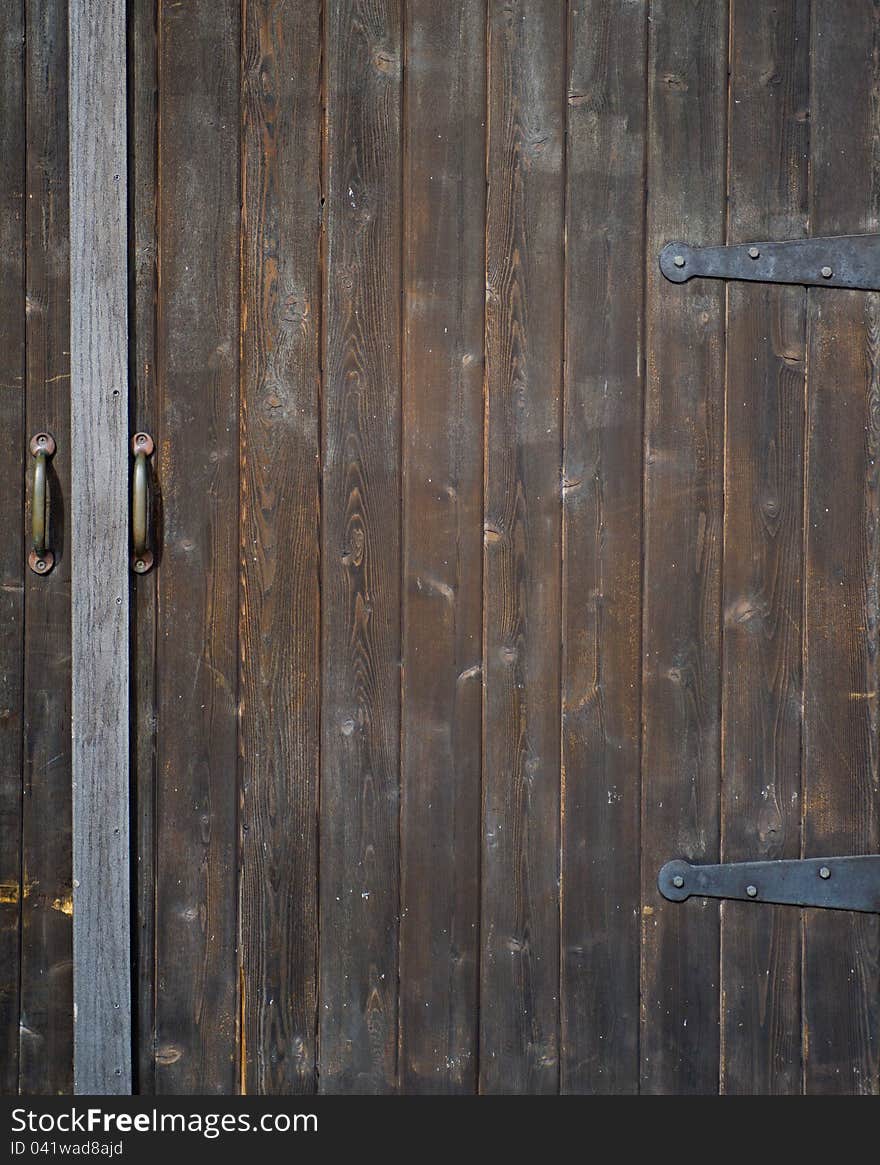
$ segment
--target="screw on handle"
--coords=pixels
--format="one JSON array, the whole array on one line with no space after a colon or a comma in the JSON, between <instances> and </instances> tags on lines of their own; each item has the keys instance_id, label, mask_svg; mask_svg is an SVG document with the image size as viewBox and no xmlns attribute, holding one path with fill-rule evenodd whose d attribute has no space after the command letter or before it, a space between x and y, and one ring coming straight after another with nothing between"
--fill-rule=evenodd
<instances>
[{"instance_id":1,"label":"screw on handle","mask_svg":"<svg viewBox=\"0 0 880 1165\"><path fill-rule=\"evenodd\" d=\"M132 452L134 456L134 465L132 483L132 568L136 574L143 574L150 570L155 559L148 546L149 522L149 482L148 459L154 451L154 442L148 434L139 431L132 439Z\"/></svg>"},{"instance_id":2,"label":"screw on handle","mask_svg":"<svg viewBox=\"0 0 880 1165\"><path fill-rule=\"evenodd\" d=\"M49 511L48 462L57 449L53 436L45 432L39 432L30 441L30 451L34 459L33 487L31 496L32 514L32 548L28 555L28 565L33 572L39 575L47 575L54 565L54 554L48 547L48 517Z\"/></svg>"}]
</instances>

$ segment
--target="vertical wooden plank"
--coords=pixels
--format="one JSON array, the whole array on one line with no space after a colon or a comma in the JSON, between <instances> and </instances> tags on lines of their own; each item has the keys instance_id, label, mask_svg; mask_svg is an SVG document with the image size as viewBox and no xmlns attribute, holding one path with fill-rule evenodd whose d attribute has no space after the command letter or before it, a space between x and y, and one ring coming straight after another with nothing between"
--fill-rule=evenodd
<instances>
[{"instance_id":1,"label":"vertical wooden plank","mask_svg":"<svg viewBox=\"0 0 880 1165\"><path fill-rule=\"evenodd\" d=\"M656 258L667 241L683 238L697 245L724 241L727 86L727 4L709 0L657 0L652 5L650 34L647 235L647 361L643 658L642 860L641 1087L649 1093L712 1093L718 1088L718 1019L719 928L717 903L691 899L684 907L662 901L656 888L657 871L670 857L717 861L719 818L720 607L723 456L723 285L697 280L673 287L661 276Z\"/></svg>"},{"instance_id":2,"label":"vertical wooden plank","mask_svg":"<svg viewBox=\"0 0 880 1165\"><path fill-rule=\"evenodd\" d=\"M855 292L810 290L809 301L805 614L804 851L807 856L876 852L880 843L878 804L878 516L880 509L877 460L880 401L880 295ZM880 90L880 12L874 4L817 0L813 6L810 218L813 235L880 230L880 184L878 180L878 94ZM814 910L804 916L804 1023L806 1091L820 1094L876 1092L880 1067L880 918Z\"/></svg>"},{"instance_id":3,"label":"vertical wooden plank","mask_svg":"<svg viewBox=\"0 0 880 1165\"><path fill-rule=\"evenodd\" d=\"M803 289L732 282L727 289L727 343L722 712L722 861L798 858L800 852L801 640L803 533L803 465L806 294ZM768 6L756 0L733 0L731 17L728 242L797 238L806 234L809 85L809 2L791 0ZM722 906L721 1087L725 1093L789 1093L801 1091L800 994L800 918L791 908L725 902Z\"/></svg>"},{"instance_id":4,"label":"vertical wooden plank","mask_svg":"<svg viewBox=\"0 0 880 1165\"><path fill-rule=\"evenodd\" d=\"M156 955L156 1087L159 1092L233 1093L238 1085L237 837L238 607L239 539L238 529L240 126L240 5L234 0L182 5L161 0L159 10L159 291L157 337L158 429L157 472L162 491L162 560L159 568Z\"/></svg>"},{"instance_id":5,"label":"vertical wooden plank","mask_svg":"<svg viewBox=\"0 0 880 1165\"><path fill-rule=\"evenodd\" d=\"M487 434L486 438L484 564L484 823L480 1037L480 1088L486 1092L553 1092L558 1089L559 975L560 645L561 488L565 78L566 7L551 0L490 0L488 55L488 168L486 277Z\"/></svg>"},{"instance_id":6,"label":"vertical wooden plank","mask_svg":"<svg viewBox=\"0 0 880 1165\"><path fill-rule=\"evenodd\" d=\"M639 981L639 812L642 430L644 368L642 356L647 4L583 0L571 8L568 90L568 138L566 182L565 431L563 469L563 590L561 1087L566 1092L632 1093L638 1091Z\"/></svg>"},{"instance_id":7,"label":"vertical wooden plank","mask_svg":"<svg viewBox=\"0 0 880 1165\"><path fill-rule=\"evenodd\" d=\"M158 50L155 0L129 0L129 40L128 51L130 141L128 163L131 220L132 276L130 330L131 432L146 432L155 436L158 411L155 370L157 274L156 206L157 202L157 122ZM153 547L157 569L143 576L133 575L131 655L132 749L134 811L133 815L135 876L135 988L133 993L135 1046L134 1091L148 1094L154 1092L155 903L156 669L157 587L160 546ZM161 493L153 480L154 529L160 528Z\"/></svg>"},{"instance_id":8,"label":"vertical wooden plank","mask_svg":"<svg viewBox=\"0 0 880 1165\"><path fill-rule=\"evenodd\" d=\"M246 0L243 15L243 164L241 465L241 604L240 627L241 755L241 831L242 1089L249 1092L284 1094L314 1091L316 1081L317 797L319 730L319 463L321 155L321 6L318 0L287 6L272 0Z\"/></svg>"},{"instance_id":9,"label":"vertical wooden plank","mask_svg":"<svg viewBox=\"0 0 880 1165\"><path fill-rule=\"evenodd\" d=\"M400 1002L400 1084L404 1092L473 1092L476 1087L480 825L481 613L484 240L485 200L485 1L469 0L461 5L437 5L431 0L414 0L407 14L404 170L404 227L405 250L403 479L404 549L402 610L403 626Z\"/></svg>"},{"instance_id":10,"label":"vertical wooden plank","mask_svg":"<svg viewBox=\"0 0 880 1165\"><path fill-rule=\"evenodd\" d=\"M44 577L25 572L25 630L22 955L19 1082L22 1093L68 1093L73 1083L72 972L71 735L70 539L65 523L70 497L70 369L67 6L62 0L26 0L27 163L26 218L26 345L27 349L26 440L37 431L50 431L58 447L50 466L50 541L56 559L52 572Z\"/></svg>"},{"instance_id":11,"label":"vertical wooden plank","mask_svg":"<svg viewBox=\"0 0 880 1165\"><path fill-rule=\"evenodd\" d=\"M3 321L4 343L0 352L0 522L6 535L0 544L0 1094L14 1094L18 1085L20 939L21 907L22 747L24 572L23 540L15 532L21 530L24 515L25 427L25 328L24 291L25 273L24 220L25 168L24 3L7 4L0 26L0 51L4 65L0 79L0 317Z\"/></svg>"},{"instance_id":12,"label":"vertical wooden plank","mask_svg":"<svg viewBox=\"0 0 880 1165\"><path fill-rule=\"evenodd\" d=\"M130 889L129 880L129 771L128 416L126 0L72 0L69 7L70 59L71 494L72 604L74 1087L81 1094L131 1093Z\"/></svg>"},{"instance_id":13,"label":"vertical wooden plank","mask_svg":"<svg viewBox=\"0 0 880 1165\"><path fill-rule=\"evenodd\" d=\"M322 707L320 921L320 1031L322 1091L390 1091L396 1086L399 874L400 508L401 13L400 0L329 0L326 6L326 102L327 215L324 350L322 565Z\"/></svg>"}]
</instances>

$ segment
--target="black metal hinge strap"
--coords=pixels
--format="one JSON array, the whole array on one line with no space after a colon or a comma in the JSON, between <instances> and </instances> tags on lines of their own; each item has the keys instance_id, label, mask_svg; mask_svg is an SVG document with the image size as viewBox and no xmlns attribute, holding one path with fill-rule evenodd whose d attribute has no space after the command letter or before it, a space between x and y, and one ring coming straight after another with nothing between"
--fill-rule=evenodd
<instances>
[{"instance_id":1,"label":"black metal hinge strap","mask_svg":"<svg viewBox=\"0 0 880 1165\"><path fill-rule=\"evenodd\" d=\"M682 860L670 861L663 866L658 877L658 887L664 898L679 902L694 896L880 913L880 855L868 855L703 865L694 865Z\"/></svg>"},{"instance_id":2,"label":"black metal hinge strap","mask_svg":"<svg viewBox=\"0 0 880 1165\"><path fill-rule=\"evenodd\" d=\"M777 242L759 242L730 246L692 247L679 241L668 244L660 254L660 268L667 280L680 283L696 276L712 278L869 290L880 290L880 234L858 235L815 238Z\"/></svg>"}]
</instances>

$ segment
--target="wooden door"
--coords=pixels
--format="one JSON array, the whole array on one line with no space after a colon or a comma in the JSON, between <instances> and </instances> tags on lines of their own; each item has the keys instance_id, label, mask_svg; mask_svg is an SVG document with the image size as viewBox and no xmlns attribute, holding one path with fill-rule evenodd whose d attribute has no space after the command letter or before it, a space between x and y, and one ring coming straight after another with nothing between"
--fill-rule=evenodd
<instances>
[{"instance_id":1,"label":"wooden door","mask_svg":"<svg viewBox=\"0 0 880 1165\"><path fill-rule=\"evenodd\" d=\"M876 1093L880 1088L880 920L872 915L659 896L656 872L671 857L703 862L878 852L878 292L662 279L657 256L671 238L698 245L880 231L877 177L880 16L868 0L203 0L127 0L130 407L126 432L151 434L152 570L130 577L133 1089L149 1092ZM3 546L1 1003L6 1091L67 1091L71 1085L69 529L48 577L28 573L24 538ZM2 136L0 293L10 341L2 347L0 495L5 530L21 528L31 432L52 430L60 510L69 490L66 9L54 1L5 8ZM81 410L73 429L100 431Z\"/></svg>"},{"instance_id":2,"label":"wooden door","mask_svg":"<svg viewBox=\"0 0 880 1165\"><path fill-rule=\"evenodd\" d=\"M2 581L0 588L0 778L2 805L0 920L0 1076L3 1092L70 1092L73 1080L72 1032L71 699L71 556L69 521L70 473L67 86L67 12L63 3L4 5L0 26L3 57L0 163L0 288L3 341L0 347L0 510ZM28 569L26 537L33 481L30 439L41 431L51 434L57 446L48 468L51 543L56 561L45 577Z\"/></svg>"}]
</instances>

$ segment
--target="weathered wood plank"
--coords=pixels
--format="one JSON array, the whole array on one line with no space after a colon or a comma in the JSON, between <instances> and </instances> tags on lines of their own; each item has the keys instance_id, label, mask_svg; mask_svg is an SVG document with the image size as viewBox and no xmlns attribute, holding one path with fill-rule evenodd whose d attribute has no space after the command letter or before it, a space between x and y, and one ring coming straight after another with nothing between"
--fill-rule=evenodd
<instances>
[{"instance_id":1,"label":"weathered wood plank","mask_svg":"<svg viewBox=\"0 0 880 1165\"><path fill-rule=\"evenodd\" d=\"M396 1088L399 873L400 507L401 11L399 0L329 0L326 16L326 116L327 200L324 359L322 562L322 707L320 921L320 1081L322 1091L382 1092Z\"/></svg>"},{"instance_id":2,"label":"weathered wood plank","mask_svg":"<svg viewBox=\"0 0 880 1165\"><path fill-rule=\"evenodd\" d=\"M25 571L25 636L22 954L19 1086L23 1093L69 1093L73 1083L72 964L71 741L71 681L70 536L64 525L70 497L70 435L69 286L67 4L60 0L26 0L27 165L26 214L27 269L25 283L27 323L26 422L24 441L40 430L51 432L58 448L50 464L49 542L56 558L53 571L44 577Z\"/></svg>"},{"instance_id":3,"label":"weathered wood plank","mask_svg":"<svg viewBox=\"0 0 880 1165\"><path fill-rule=\"evenodd\" d=\"M639 982L639 816L642 428L644 377L641 339L643 328L643 239L647 4L591 0L572 8L569 43L566 255L565 428L563 469L562 882L561 1087L564 1092L638 1092Z\"/></svg>"},{"instance_id":4,"label":"weathered wood plank","mask_svg":"<svg viewBox=\"0 0 880 1165\"><path fill-rule=\"evenodd\" d=\"M321 3L279 4L274 0L250 0L243 12L243 92L241 488L240 744L241 756L241 831L242 1091L285 1094L314 1091L316 1083L317 961L317 796L319 733L319 465L321 158Z\"/></svg>"},{"instance_id":5,"label":"weathered wood plank","mask_svg":"<svg viewBox=\"0 0 880 1165\"><path fill-rule=\"evenodd\" d=\"M25 432L25 253L24 202L26 178L25 161L24 5L16 4L4 12L0 27L0 52L4 65L0 79L0 318L3 322L4 343L0 352L0 523L5 534L0 545L0 1094L15 1093L18 1085L21 886L23 649L24 643L24 542L17 532L22 529L24 512Z\"/></svg>"},{"instance_id":6,"label":"weathered wood plank","mask_svg":"<svg viewBox=\"0 0 880 1165\"><path fill-rule=\"evenodd\" d=\"M481 647L484 233L485 213L485 1L471 0L460 6L414 0L407 13L403 231L405 242L403 477L404 545L402 612L403 629L400 1004L400 1085L404 1092L474 1092L476 1085L479 934Z\"/></svg>"},{"instance_id":7,"label":"weathered wood plank","mask_svg":"<svg viewBox=\"0 0 880 1165\"><path fill-rule=\"evenodd\" d=\"M134 952L135 980L133 1025L135 1042L134 1091L146 1094L154 1093L155 983L155 867L156 715L156 683L157 585L160 546L153 546L156 569L144 576L133 575L131 652L132 764L135 911ZM133 278L130 355L130 432L157 433L158 402L155 373L157 274L156 204L157 200L157 116L158 56L156 0L128 0L130 29L128 59L130 103L129 181ZM161 527L158 482L153 480L154 529Z\"/></svg>"},{"instance_id":8,"label":"weathered wood plank","mask_svg":"<svg viewBox=\"0 0 880 1165\"><path fill-rule=\"evenodd\" d=\"M674 287L663 280L656 258L668 240L684 238L697 245L724 241L727 90L727 4L711 0L657 0L652 5L650 34L647 235L647 362L643 656L641 1086L648 1093L712 1093L718 1088L718 1007L719 937L717 904L692 899L684 907L662 901L655 885L658 868L670 857L717 861L719 820L720 601L722 528L724 351L723 347L723 287L700 279Z\"/></svg>"},{"instance_id":9,"label":"weathered wood plank","mask_svg":"<svg viewBox=\"0 0 880 1165\"><path fill-rule=\"evenodd\" d=\"M159 290L157 352L158 420L157 472L162 491L162 562L159 570L156 951L156 1087L159 1092L232 1093L238 1085L239 968L236 953L237 924L238 610L239 538L238 530L240 125L240 3L220 0L210 5L161 5L159 13Z\"/></svg>"},{"instance_id":10,"label":"weathered wood plank","mask_svg":"<svg viewBox=\"0 0 880 1165\"><path fill-rule=\"evenodd\" d=\"M877 460L880 449L880 297L876 293L809 291L807 462L803 846L805 855L876 852L880 843L878 800L878 523L880 500ZM877 103L880 86L880 12L875 5L815 0L812 19L810 223L814 235L880 230ZM877 1091L880 1068L880 918L810 910L804 917L804 989L805 1089L813 1093L868 1093Z\"/></svg>"},{"instance_id":11,"label":"weathered wood plank","mask_svg":"<svg viewBox=\"0 0 880 1165\"><path fill-rule=\"evenodd\" d=\"M69 11L70 106L71 450L73 833L74 1085L77 1094L131 1093L131 1030L129 821L129 717L128 378L126 7L124 0L71 0Z\"/></svg>"},{"instance_id":12,"label":"weathered wood plank","mask_svg":"<svg viewBox=\"0 0 880 1165\"><path fill-rule=\"evenodd\" d=\"M800 852L801 650L806 295L803 289L731 283L727 290L727 342L722 705L722 861L797 858ZM734 0L731 14L728 242L797 238L806 234L809 85L809 2L797 0L768 5L751 0ZM721 1024L721 1090L727 1093L793 1093L801 1088L800 919L796 910L770 906L757 910L733 901L722 905Z\"/></svg>"},{"instance_id":13,"label":"weathered wood plank","mask_svg":"<svg viewBox=\"0 0 880 1165\"><path fill-rule=\"evenodd\" d=\"M484 583L484 821L480 1027L480 1089L485 1092L556 1092L559 1080L560 615L562 387L565 77L565 7L552 0L489 0L486 297L487 424L485 478Z\"/></svg>"}]
</instances>

